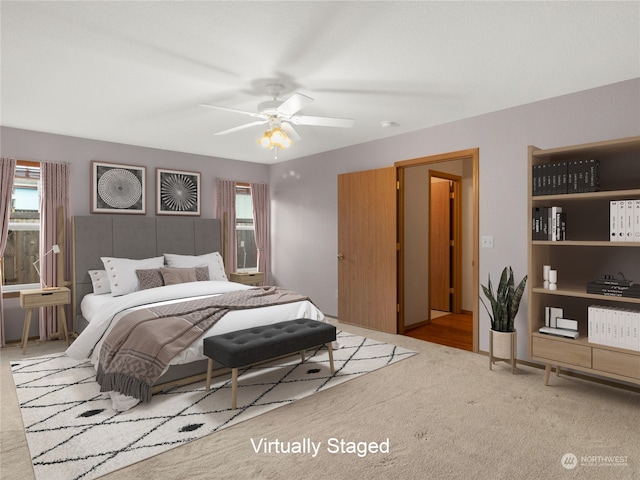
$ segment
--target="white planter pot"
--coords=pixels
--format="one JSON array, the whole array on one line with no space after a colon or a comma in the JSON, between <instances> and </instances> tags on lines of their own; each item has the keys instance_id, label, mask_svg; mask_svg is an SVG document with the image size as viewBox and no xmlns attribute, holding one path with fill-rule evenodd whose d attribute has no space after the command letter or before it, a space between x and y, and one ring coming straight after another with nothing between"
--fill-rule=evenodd
<instances>
[{"instance_id":1,"label":"white planter pot","mask_svg":"<svg viewBox=\"0 0 640 480\"><path fill-rule=\"evenodd\" d=\"M515 372L515 368L517 352L517 332L501 332L490 330L490 353L489 357L491 370L494 363L499 360L505 361L511 363L513 373Z\"/></svg>"}]
</instances>

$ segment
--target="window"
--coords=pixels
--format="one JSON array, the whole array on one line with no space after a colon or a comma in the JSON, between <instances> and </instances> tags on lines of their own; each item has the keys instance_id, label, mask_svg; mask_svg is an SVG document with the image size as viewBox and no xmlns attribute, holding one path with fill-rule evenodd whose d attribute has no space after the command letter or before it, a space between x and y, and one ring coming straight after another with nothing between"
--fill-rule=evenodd
<instances>
[{"instance_id":1,"label":"window","mask_svg":"<svg viewBox=\"0 0 640 480\"><path fill-rule=\"evenodd\" d=\"M250 186L247 184L238 183L236 187L236 230L237 252L237 259L238 271L257 271L257 251L255 241L255 235L252 200Z\"/></svg>"},{"instance_id":2,"label":"window","mask_svg":"<svg viewBox=\"0 0 640 480\"><path fill-rule=\"evenodd\" d=\"M38 259L39 253L40 223L40 167L38 162L17 161L12 194L10 218L7 241L2 264L2 278L4 291L18 290L30 287L38 287L41 282L33 264Z\"/></svg>"}]
</instances>

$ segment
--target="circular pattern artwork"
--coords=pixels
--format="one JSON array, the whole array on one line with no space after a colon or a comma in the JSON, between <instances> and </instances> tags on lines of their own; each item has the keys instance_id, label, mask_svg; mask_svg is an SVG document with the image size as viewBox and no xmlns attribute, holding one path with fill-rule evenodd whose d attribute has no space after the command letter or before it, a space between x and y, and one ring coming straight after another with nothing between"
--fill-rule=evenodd
<instances>
[{"instance_id":1,"label":"circular pattern artwork","mask_svg":"<svg viewBox=\"0 0 640 480\"><path fill-rule=\"evenodd\" d=\"M195 211L198 206L198 186L194 176L182 174L169 174L163 173L160 185L160 197L162 204L162 209L166 211L181 212L188 212Z\"/></svg>"},{"instance_id":2,"label":"circular pattern artwork","mask_svg":"<svg viewBox=\"0 0 640 480\"><path fill-rule=\"evenodd\" d=\"M142 185L140 179L129 170L118 168L112 168L104 172L99 178L97 188L98 194L101 200L111 208L124 209L130 208L140 201L142 193Z\"/></svg>"}]
</instances>

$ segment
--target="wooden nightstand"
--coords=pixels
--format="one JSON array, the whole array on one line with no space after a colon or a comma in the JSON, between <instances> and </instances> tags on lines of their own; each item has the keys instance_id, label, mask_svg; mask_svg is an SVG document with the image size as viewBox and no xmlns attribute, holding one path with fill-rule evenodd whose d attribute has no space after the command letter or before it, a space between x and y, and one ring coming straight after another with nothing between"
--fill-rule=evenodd
<instances>
[{"instance_id":1,"label":"wooden nightstand","mask_svg":"<svg viewBox=\"0 0 640 480\"><path fill-rule=\"evenodd\" d=\"M247 285L259 286L263 284L264 280L264 274L261 272L236 272L234 273L230 273L230 281Z\"/></svg>"},{"instance_id":2,"label":"wooden nightstand","mask_svg":"<svg viewBox=\"0 0 640 480\"><path fill-rule=\"evenodd\" d=\"M23 354L26 353L26 348L30 326L32 315L32 309L35 308L51 306L58 306L58 337L63 336L69 345L69 336L66 323L66 316L64 310L64 306L70 303L71 296L69 288L65 287L59 287L54 289L24 290L20 291L20 307L26 310L22 338L22 348Z\"/></svg>"}]
</instances>

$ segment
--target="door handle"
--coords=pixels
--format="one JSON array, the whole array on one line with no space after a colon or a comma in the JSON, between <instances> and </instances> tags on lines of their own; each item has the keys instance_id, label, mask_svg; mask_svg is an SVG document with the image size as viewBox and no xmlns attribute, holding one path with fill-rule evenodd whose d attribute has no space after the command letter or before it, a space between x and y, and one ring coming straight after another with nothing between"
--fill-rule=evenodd
<instances>
[{"instance_id":1,"label":"door handle","mask_svg":"<svg viewBox=\"0 0 640 480\"><path fill-rule=\"evenodd\" d=\"M338 260L342 260L344 259L344 255L343 253L339 253L337 256Z\"/></svg>"}]
</instances>

